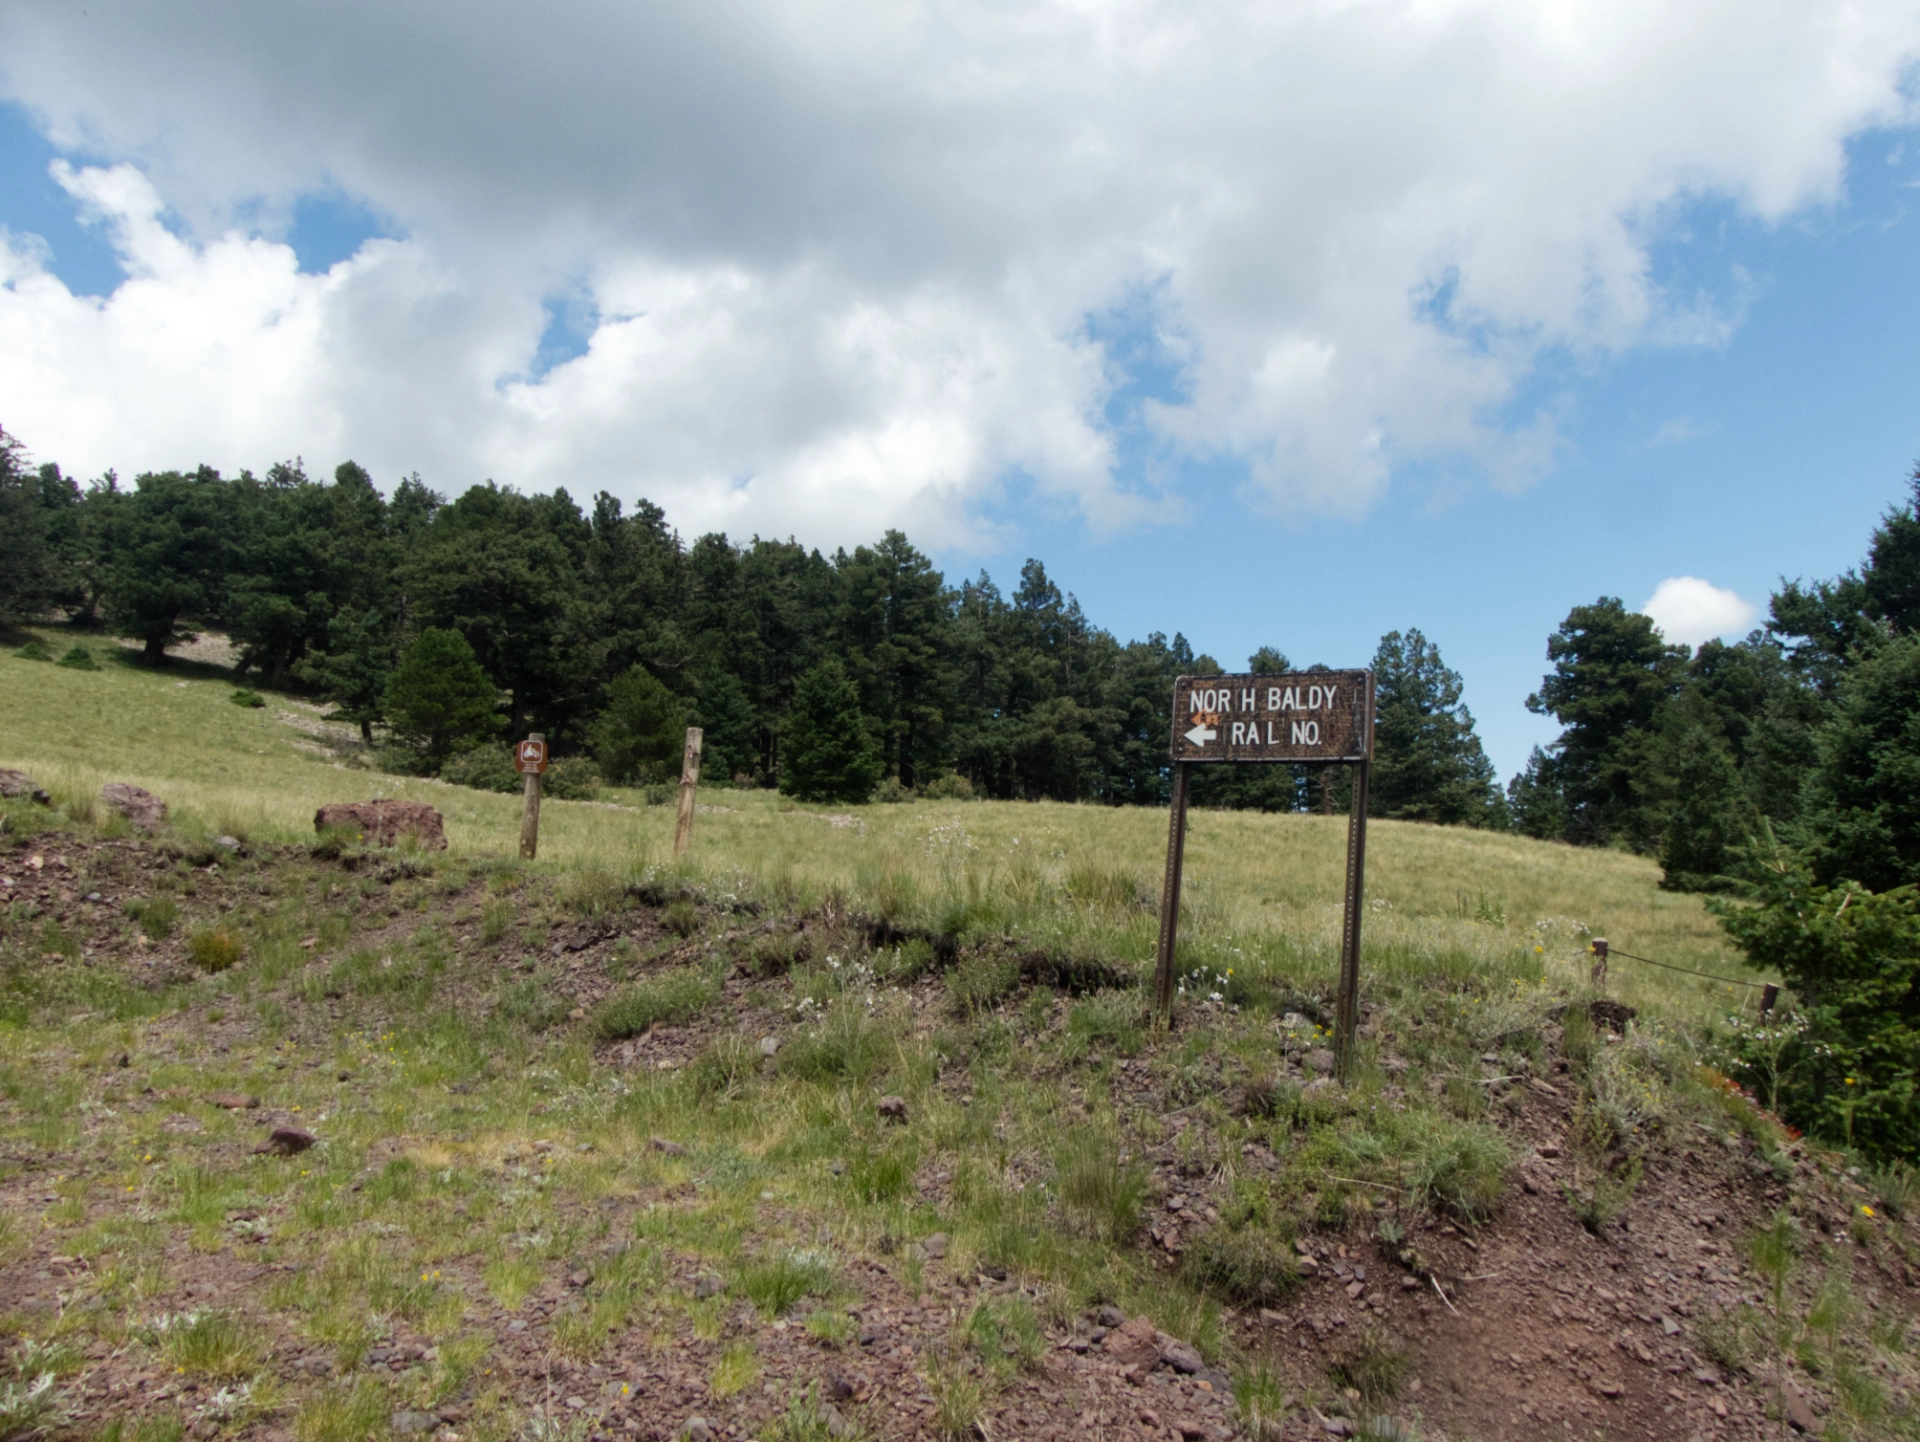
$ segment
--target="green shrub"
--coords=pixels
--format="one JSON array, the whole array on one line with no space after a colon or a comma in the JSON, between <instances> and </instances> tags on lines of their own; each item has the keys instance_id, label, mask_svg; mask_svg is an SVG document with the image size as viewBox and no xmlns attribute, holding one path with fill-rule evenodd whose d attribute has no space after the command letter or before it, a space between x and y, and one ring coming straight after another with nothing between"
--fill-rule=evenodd
<instances>
[{"instance_id":1,"label":"green shrub","mask_svg":"<svg viewBox=\"0 0 1920 1442\"><path fill-rule=\"evenodd\" d=\"M956 773L949 772L935 778L921 789L922 798L930 800L956 800L969 801L976 798L976 792L972 784L967 778Z\"/></svg>"},{"instance_id":2,"label":"green shrub","mask_svg":"<svg viewBox=\"0 0 1920 1442\"><path fill-rule=\"evenodd\" d=\"M267 701L257 691L249 689L237 689L231 693L229 699L232 704L249 709L260 709L265 707Z\"/></svg>"},{"instance_id":3,"label":"green shrub","mask_svg":"<svg viewBox=\"0 0 1920 1442\"><path fill-rule=\"evenodd\" d=\"M222 972L239 963L244 953L243 943L226 928L215 928L197 932L188 940L188 956L195 966L208 973Z\"/></svg>"},{"instance_id":4,"label":"green shrub","mask_svg":"<svg viewBox=\"0 0 1920 1442\"><path fill-rule=\"evenodd\" d=\"M515 769L511 747L483 746L459 752L448 758L439 769L439 778L445 782L484 791L507 794L521 792L525 778Z\"/></svg>"},{"instance_id":5,"label":"green shrub","mask_svg":"<svg viewBox=\"0 0 1920 1442\"><path fill-rule=\"evenodd\" d=\"M91 651L81 645L75 645L61 656L57 664L63 667L86 671L98 671L100 668Z\"/></svg>"},{"instance_id":6,"label":"green shrub","mask_svg":"<svg viewBox=\"0 0 1920 1442\"><path fill-rule=\"evenodd\" d=\"M1804 1029L1766 1043L1745 1033L1735 1035L1743 1079L1776 1087L1780 1111L1798 1127L1860 1150L1874 1161L1920 1157L1920 1032L1910 1020L1920 1009L1920 888L1904 886L1877 894L1845 882L1833 887L1816 884L1798 859L1783 859L1751 889L1757 906L1714 899L1708 903L1754 967L1779 973L1798 997Z\"/></svg>"},{"instance_id":7,"label":"green shrub","mask_svg":"<svg viewBox=\"0 0 1920 1442\"><path fill-rule=\"evenodd\" d=\"M598 795L602 780L600 769L592 759L584 757L564 757L551 762L542 779L544 793L556 799L567 800L591 800Z\"/></svg>"},{"instance_id":8,"label":"green shrub","mask_svg":"<svg viewBox=\"0 0 1920 1442\"><path fill-rule=\"evenodd\" d=\"M18 658L36 661L51 662L55 659L51 652L42 641L36 638L30 640L18 648L14 653Z\"/></svg>"},{"instance_id":9,"label":"green shrub","mask_svg":"<svg viewBox=\"0 0 1920 1442\"><path fill-rule=\"evenodd\" d=\"M916 798L914 791L900 782L896 777L883 777L875 787L869 799L876 803L893 804L912 803Z\"/></svg>"},{"instance_id":10,"label":"green shrub","mask_svg":"<svg viewBox=\"0 0 1920 1442\"><path fill-rule=\"evenodd\" d=\"M641 1034L657 1023L678 1023L692 1019L716 999L719 989L711 977L701 970L688 967L663 972L626 987L602 1004L592 1016L592 1029L602 1041L616 1041Z\"/></svg>"}]
</instances>

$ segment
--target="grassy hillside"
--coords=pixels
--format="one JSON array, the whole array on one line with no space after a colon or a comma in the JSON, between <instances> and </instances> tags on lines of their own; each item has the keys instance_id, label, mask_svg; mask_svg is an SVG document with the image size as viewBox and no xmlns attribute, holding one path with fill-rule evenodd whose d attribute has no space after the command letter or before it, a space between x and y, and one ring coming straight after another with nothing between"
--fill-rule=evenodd
<instances>
[{"instance_id":1,"label":"grassy hillside","mask_svg":"<svg viewBox=\"0 0 1920 1442\"><path fill-rule=\"evenodd\" d=\"M1697 899L1663 894L1644 860L1392 823L1373 829L1359 1064L1342 1086L1325 1046L1345 823L1316 817L1196 814L1189 850L1188 992L1169 1031L1147 1027L1138 981L1151 955L1165 813L989 803L797 808L765 793L708 792L688 865L667 861L673 814L631 793L545 807L542 861L517 862L518 800L368 772L311 707L283 697L243 710L216 668L72 670L0 654L0 763L35 773L57 804L0 801L0 1437L85 1442L598 1442L1149 1438L1198 1442L1360 1434L1437 1442L1780 1436L1792 1406L1819 1405L1829 1438L1920 1437L1911 1283L1919 1193L1908 1171L1871 1175L1793 1140L1713 1070L1705 1026L1735 999L1718 983L1617 963L1612 992L1642 1009L1637 1024L1586 1002L1589 935L1677 964L1740 974ZM448 816L448 854L306 848L318 804L385 794L431 801ZM93 799L109 778L144 784L174 807L167 829L137 836Z\"/></svg>"},{"instance_id":2,"label":"grassy hillside","mask_svg":"<svg viewBox=\"0 0 1920 1442\"><path fill-rule=\"evenodd\" d=\"M923 803L843 809L797 806L767 792L706 789L689 870L723 884L730 878L804 909L832 896L855 908L951 929L1011 929L1042 944L1087 950L1138 966L1150 962L1166 837L1164 812L1037 803ZM323 724L321 707L277 694L259 711L231 705L232 680L217 668L184 663L157 673L128 664L131 651L96 640L101 671L73 670L0 653L0 765L30 770L65 803L85 809L103 780L132 780L165 798L185 828L266 840L307 838L318 805L379 795L427 801L444 812L451 848L465 857L513 857L517 848L519 799L359 769L347 729ZM1377 821L1370 829L1366 953L1372 966L1493 968L1567 987L1585 978L1587 940L1605 935L1617 949L1703 971L1747 978L1698 898L1660 892L1657 867L1645 859L1449 828ZM1189 840L1181 967L1327 984L1338 943L1345 818L1196 812ZM542 811L542 865L624 878L667 863L673 823L671 808L648 808L639 794L610 788L597 803L547 801ZM1613 966L1613 995L1675 1017L1704 1018L1751 1000L1752 992L1621 961ZM72 639L44 632L57 655Z\"/></svg>"}]
</instances>

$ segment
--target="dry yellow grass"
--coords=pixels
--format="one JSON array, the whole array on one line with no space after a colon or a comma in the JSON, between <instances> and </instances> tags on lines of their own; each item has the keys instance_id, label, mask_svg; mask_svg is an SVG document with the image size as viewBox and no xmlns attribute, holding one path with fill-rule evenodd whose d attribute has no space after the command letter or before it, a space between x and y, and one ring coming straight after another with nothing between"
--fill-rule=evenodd
<instances>
[{"instance_id":1,"label":"dry yellow grass","mask_svg":"<svg viewBox=\"0 0 1920 1442\"><path fill-rule=\"evenodd\" d=\"M803 904L825 901L922 920L962 917L972 926L1002 926L1043 943L1093 950L1142 966L1152 954L1156 920L1141 899L1157 896L1166 840L1165 812L1052 804L927 802L842 809L794 806L767 792L704 791L689 869L720 889L745 888ZM310 837L313 811L324 802L387 796L426 801L441 809L455 854L506 859L517 854L519 799L345 766L317 741L319 709L278 695L261 711L229 704L233 682L211 669L150 673L109 659L98 673L71 670L0 654L0 764L30 770L64 802L83 812L104 780L130 780L163 796L186 827L282 841ZM1548 980L1568 990L1584 983L1589 937L1603 934L1619 949L1711 972L1746 977L1700 898L1660 892L1657 867L1644 858L1540 843L1512 836L1378 821L1371 825L1365 939L1373 964L1446 962L1456 968L1502 968L1537 956ZM1329 975L1338 938L1345 818L1197 812L1189 835L1183 967L1280 966L1311 980ZM610 792L602 803L548 802L542 811L541 866L628 875L667 863L673 823L671 807L646 808L634 793ZM1630 1002L1688 1020L1726 1009L1751 993L1618 960L1612 968L1612 992Z\"/></svg>"}]
</instances>

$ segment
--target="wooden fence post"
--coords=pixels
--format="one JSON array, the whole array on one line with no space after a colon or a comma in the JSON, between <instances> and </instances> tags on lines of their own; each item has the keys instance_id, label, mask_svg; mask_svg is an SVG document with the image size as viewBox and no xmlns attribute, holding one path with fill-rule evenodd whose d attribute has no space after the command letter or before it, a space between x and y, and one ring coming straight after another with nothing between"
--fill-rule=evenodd
<instances>
[{"instance_id":1,"label":"wooden fence post","mask_svg":"<svg viewBox=\"0 0 1920 1442\"><path fill-rule=\"evenodd\" d=\"M541 775L539 769L529 768L525 773L523 814L520 837L520 855L523 860L536 860L541 799ZM544 743L544 734L530 732L529 741Z\"/></svg>"},{"instance_id":2,"label":"wooden fence post","mask_svg":"<svg viewBox=\"0 0 1920 1442\"><path fill-rule=\"evenodd\" d=\"M695 800L699 776L703 731L698 727L689 727L686 734L674 846L674 856L676 860L682 856L690 843L695 814Z\"/></svg>"}]
</instances>

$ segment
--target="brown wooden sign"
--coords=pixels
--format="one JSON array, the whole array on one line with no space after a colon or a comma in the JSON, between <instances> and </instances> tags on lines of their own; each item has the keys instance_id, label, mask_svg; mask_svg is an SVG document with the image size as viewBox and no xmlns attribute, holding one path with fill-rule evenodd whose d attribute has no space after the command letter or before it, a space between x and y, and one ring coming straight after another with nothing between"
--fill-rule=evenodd
<instances>
[{"instance_id":1,"label":"brown wooden sign","mask_svg":"<svg viewBox=\"0 0 1920 1442\"><path fill-rule=\"evenodd\" d=\"M1174 693L1171 754L1176 762L1266 762L1287 763L1367 761L1372 755L1372 693L1370 673L1363 670L1177 677Z\"/></svg>"},{"instance_id":2,"label":"brown wooden sign","mask_svg":"<svg viewBox=\"0 0 1920 1442\"><path fill-rule=\"evenodd\" d=\"M543 774L548 766L547 748L545 741L533 736L516 744L514 751L515 769L522 774Z\"/></svg>"},{"instance_id":3,"label":"brown wooden sign","mask_svg":"<svg viewBox=\"0 0 1920 1442\"><path fill-rule=\"evenodd\" d=\"M1172 793L1155 978L1154 1007L1159 1018L1170 1019L1175 983L1177 934L1184 856L1190 765L1219 762L1347 763L1351 784L1340 975L1335 1005L1335 1054L1341 1079L1351 1076L1358 1007L1360 936L1363 907L1366 826L1373 741L1374 678L1368 670L1353 670L1176 678L1172 720Z\"/></svg>"}]
</instances>

